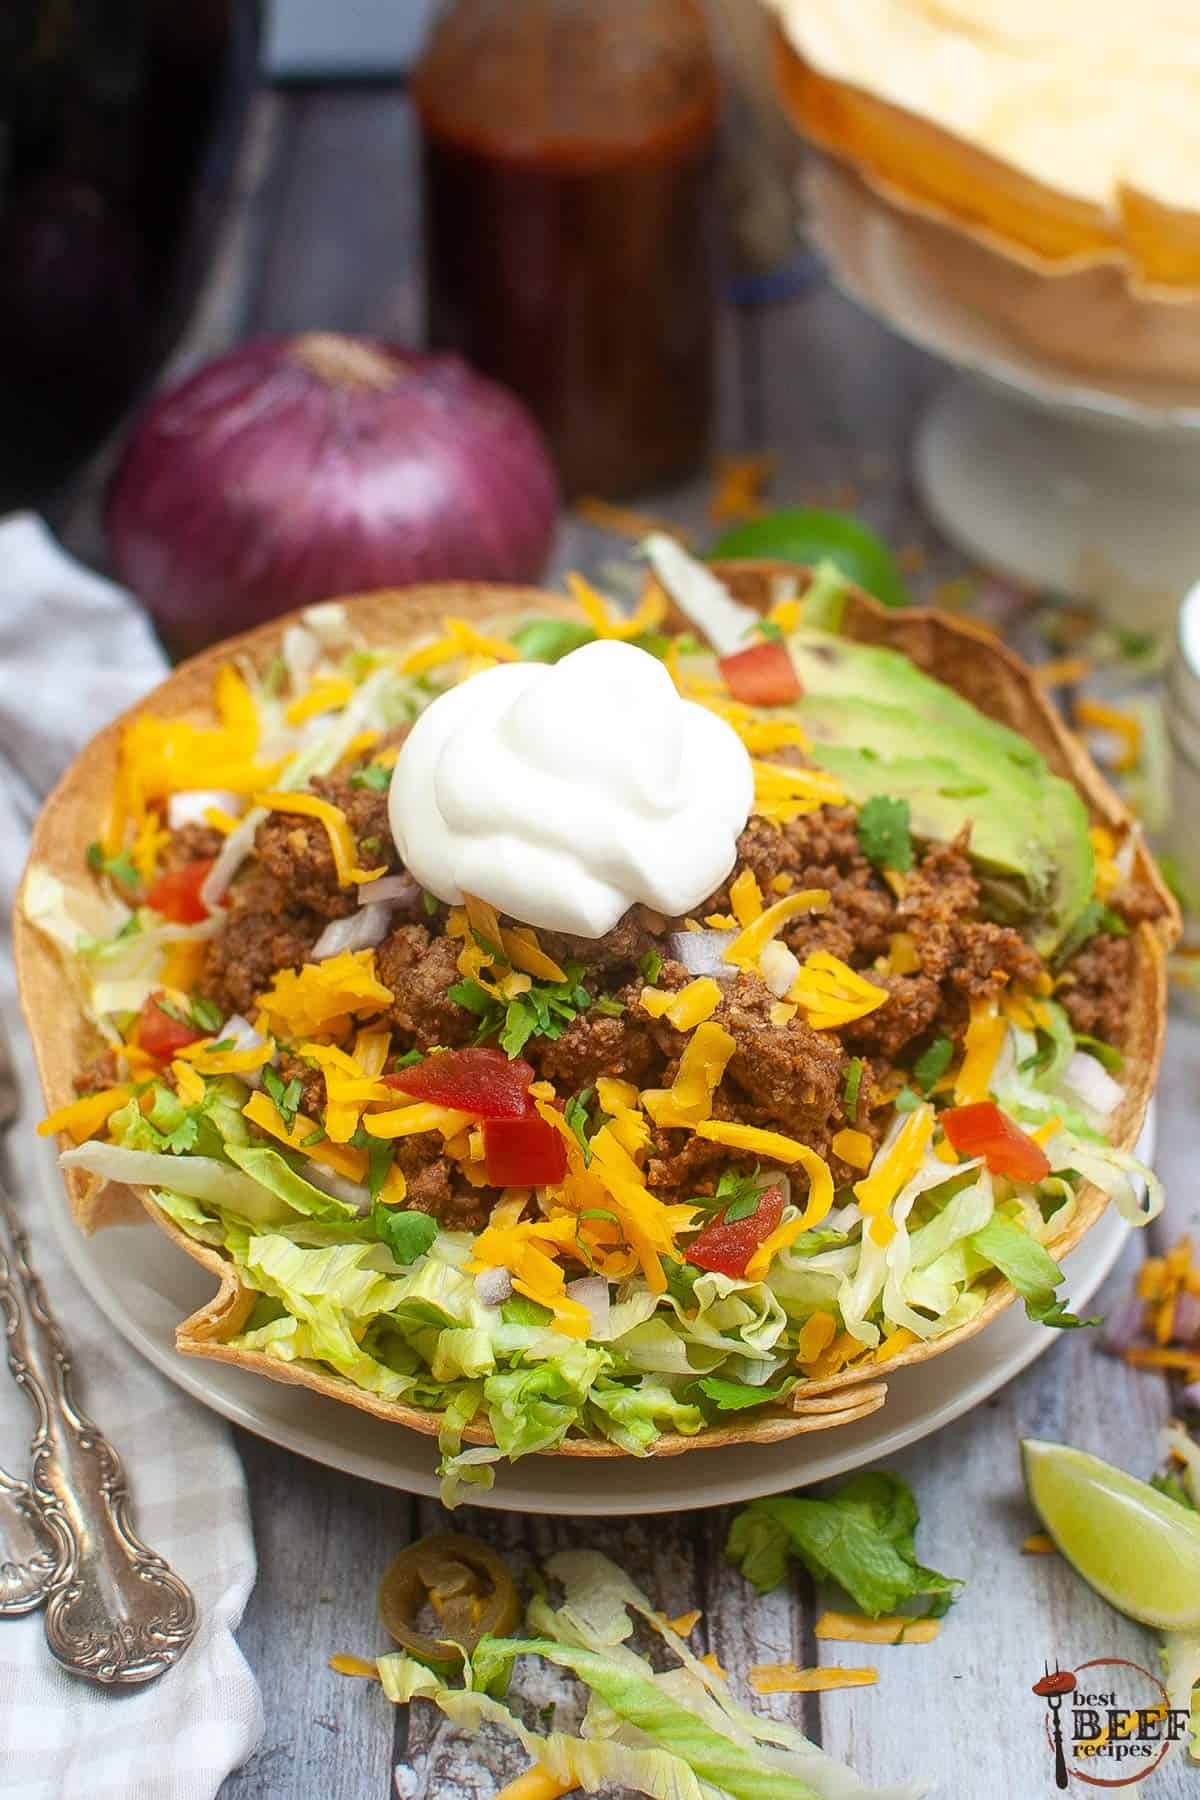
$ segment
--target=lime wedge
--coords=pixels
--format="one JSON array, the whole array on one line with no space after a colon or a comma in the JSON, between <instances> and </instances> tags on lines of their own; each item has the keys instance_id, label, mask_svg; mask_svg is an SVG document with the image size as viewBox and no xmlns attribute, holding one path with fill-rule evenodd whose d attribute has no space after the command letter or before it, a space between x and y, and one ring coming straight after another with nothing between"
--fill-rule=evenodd
<instances>
[{"instance_id":1,"label":"lime wedge","mask_svg":"<svg viewBox=\"0 0 1200 1800\"><path fill-rule=\"evenodd\" d=\"M1200 1630L1200 1516L1124 1471L1076 1448L1027 1438L1021 1444L1026 1488L1031 1502L1060 1553L1098 1594L1128 1617L1164 1632Z\"/></svg>"}]
</instances>

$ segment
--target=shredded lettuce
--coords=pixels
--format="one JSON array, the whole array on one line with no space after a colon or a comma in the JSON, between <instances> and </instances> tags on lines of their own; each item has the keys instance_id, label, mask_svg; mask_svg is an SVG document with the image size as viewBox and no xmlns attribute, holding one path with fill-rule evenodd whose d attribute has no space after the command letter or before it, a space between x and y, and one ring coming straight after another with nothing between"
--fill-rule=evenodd
<instances>
[{"instance_id":1,"label":"shredded lettuce","mask_svg":"<svg viewBox=\"0 0 1200 1800\"><path fill-rule=\"evenodd\" d=\"M733 1518L725 1555L763 1593L783 1583L791 1557L800 1561L814 1577L836 1580L864 1612L873 1615L893 1612L905 1602L928 1598L933 1615L945 1611L963 1584L917 1563L914 1539L920 1516L912 1492L899 1476L884 1471L855 1474L826 1498L783 1496L754 1501Z\"/></svg>"},{"instance_id":2,"label":"shredded lettuce","mask_svg":"<svg viewBox=\"0 0 1200 1800\"><path fill-rule=\"evenodd\" d=\"M1056 1295L1055 1290L1064 1278L1063 1271L1042 1245L1014 1220L997 1214L969 1240L972 1248L1005 1276L1025 1301L1027 1316L1034 1322L1061 1329L1099 1325L1103 1321L1097 1316L1082 1320L1068 1311L1064 1300Z\"/></svg>"}]
</instances>

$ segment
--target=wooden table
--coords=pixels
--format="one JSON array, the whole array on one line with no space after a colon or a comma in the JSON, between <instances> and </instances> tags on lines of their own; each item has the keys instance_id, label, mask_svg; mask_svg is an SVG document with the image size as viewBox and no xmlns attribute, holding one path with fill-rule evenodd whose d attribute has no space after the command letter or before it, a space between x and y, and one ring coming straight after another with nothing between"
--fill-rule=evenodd
<instances>
[{"instance_id":1,"label":"wooden table","mask_svg":"<svg viewBox=\"0 0 1200 1800\"><path fill-rule=\"evenodd\" d=\"M1016 1442L1024 1434L1074 1442L1149 1476L1160 1460L1156 1434L1169 1412L1165 1382L1100 1355L1093 1332L1063 1333L1037 1364L970 1415L893 1460L921 1501L920 1549L932 1565L966 1578L965 1592L933 1645L855 1652L828 1660L879 1662L876 1688L761 1701L876 1781L923 1777L948 1800L1036 1800L1053 1788L1032 1682L1056 1656L1066 1667L1103 1654L1155 1666L1154 1637L1109 1611L1056 1556L1022 1555L1020 1545L1035 1524L1021 1495ZM222 1800L382 1800L397 1792L414 1800L480 1800L525 1764L524 1754L496 1738L472 1745L436 1724L430 1709L391 1710L374 1685L331 1674L329 1655L383 1648L374 1613L375 1586L387 1561L412 1538L447 1524L439 1507L316 1466L241 1433L261 1567L239 1638L263 1688L268 1728L260 1752L222 1788ZM343 327L419 342L421 329L418 203L412 115L400 89L360 87L259 95L241 158L238 193L213 274L176 367L252 333ZM908 436L941 371L841 300L814 270L811 284L785 304L726 317L723 332L720 446L735 451L771 446L781 457L772 497L852 504L894 544L922 547L927 590L964 567L922 517L908 481ZM752 1661L818 1661L815 1596L801 1580L762 1600L721 1559L730 1513L708 1509L671 1517L582 1523L461 1510L454 1526L483 1535L519 1565L560 1545L592 1544L627 1566L669 1613L705 1609L692 1644L715 1652L738 1686ZM1128 1248L1099 1302L1101 1310L1126 1289L1142 1255L1174 1239L1195 1215L1189 1165L1200 1058L1200 1032L1182 1022L1173 1027L1160 1099L1160 1170L1172 1188L1171 1216ZM573 523L564 529L554 567L597 568L616 546L599 532ZM1197 1772L1177 1758L1137 1792L1168 1800L1196 1793ZM700 493L655 497L654 512L702 523ZM539 1699L563 1691L545 1679Z\"/></svg>"}]
</instances>

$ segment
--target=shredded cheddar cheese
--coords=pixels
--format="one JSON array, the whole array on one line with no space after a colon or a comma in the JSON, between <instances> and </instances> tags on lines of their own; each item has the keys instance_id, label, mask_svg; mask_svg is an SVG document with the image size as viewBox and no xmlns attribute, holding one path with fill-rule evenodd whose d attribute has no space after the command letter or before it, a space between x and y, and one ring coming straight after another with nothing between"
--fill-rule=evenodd
<instances>
[{"instance_id":1,"label":"shredded cheddar cheese","mask_svg":"<svg viewBox=\"0 0 1200 1800\"><path fill-rule=\"evenodd\" d=\"M874 1359L876 1363L890 1360L917 1341L916 1335L906 1327L894 1327L877 1347L874 1354Z\"/></svg>"},{"instance_id":2,"label":"shredded cheddar cheese","mask_svg":"<svg viewBox=\"0 0 1200 1800\"><path fill-rule=\"evenodd\" d=\"M290 1127L285 1124L273 1101L262 1091L252 1093L243 1109L243 1116L264 1131L293 1149L299 1150L311 1160L355 1182L363 1182L367 1172L367 1156L363 1151L330 1143L324 1139L314 1143L309 1142L321 1129L312 1118L297 1113Z\"/></svg>"},{"instance_id":3,"label":"shredded cheddar cheese","mask_svg":"<svg viewBox=\"0 0 1200 1800\"><path fill-rule=\"evenodd\" d=\"M695 1609L667 1621L668 1625L678 1636L686 1638L700 1621L703 1616L702 1609Z\"/></svg>"},{"instance_id":4,"label":"shredded cheddar cheese","mask_svg":"<svg viewBox=\"0 0 1200 1800\"><path fill-rule=\"evenodd\" d=\"M1089 833L1094 855L1095 867L1095 897L1103 902L1120 883L1120 873L1116 860L1116 843L1112 833L1105 826L1093 826Z\"/></svg>"},{"instance_id":5,"label":"shredded cheddar cheese","mask_svg":"<svg viewBox=\"0 0 1200 1800\"><path fill-rule=\"evenodd\" d=\"M786 996L804 1009L809 1026L814 1029L834 1029L866 1016L888 1001L888 991L871 982L839 959L824 951L816 951L807 957Z\"/></svg>"},{"instance_id":6,"label":"shredded cheddar cheese","mask_svg":"<svg viewBox=\"0 0 1200 1800\"><path fill-rule=\"evenodd\" d=\"M874 1155L874 1144L866 1132L845 1128L838 1131L831 1140L831 1147L837 1156L852 1167L865 1171L869 1168Z\"/></svg>"},{"instance_id":7,"label":"shredded cheddar cheese","mask_svg":"<svg viewBox=\"0 0 1200 1800\"><path fill-rule=\"evenodd\" d=\"M171 1064L171 1072L175 1079L177 1094L189 1105L199 1104L204 1100L206 1093L206 1085L201 1075L187 1063L177 1058Z\"/></svg>"},{"instance_id":8,"label":"shredded cheddar cheese","mask_svg":"<svg viewBox=\"0 0 1200 1800\"><path fill-rule=\"evenodd\" d=\"M871 1619L861 1615L827 1611L818 1618L814 1630L817 1639L826 1641L857 1642L878 1644L925 1643L932 1641L939 1633L941 1620L936 1619L886 1615Z\"/></svg>"},{"instance_id":9,"label":"shredded cheddar cheese","mask_svg":"<svg viewBox=\"0 0 1200 1800\"><path fill-rule=\"evenodd\" d=\"M754 1691L763 1695L786 1693L820 1692L875 1684L878 1680L878 1669L873 1667L856 1668L837 1666L802 1668L790 1663L753 1664L749 1671L749 1682Z\"/></svg>"},{"instance_id":10,"label":"shredded cheddar cheese","mask_svg":"<svg viewBox=\"0 0 1200 1800\"><path fill-rule=\"evenodd\" d=\"M1034 1554L1054 1554L1056 1547L1052 1539L1045 1532L1035 1532L1027 1537L1022 1544L1022 1550L1027 1553Z\"/></svg>"},{"instance_id":11,"label":"shredded cheddar cheese","mask_svg":"<svg viewBox=\"0 0 1200 1800\"><path fill-rule=\"evenodd\" d=\"M170 944L167 949L161 972L162 985L166 988L173 988L188 993L197 985L203 968L206 946L203 940L193 939L183 939Z\"/></svg>"},{"instance_id":12,"label":"shredded cheddar cheese","mask_svg":"<svg viewBox=\"0 0 1200 1800\"><path fill-rule=\"evenodd\" d=\"M745 927L761 916L764 910L763 898L759 884L752 870L748 867L743 869L730 886L730 904L738 925Z\"/></svg>"},{"instance_id":13,"label":"shredded cheddar cheese","mask_svg":"<svg viewBox=\"0 0 1200 1800\"><path fill-rule=\"evenodd\" d=\"M245 1074L261 1070L275 1054L275 1044L269 1038L264 1044L240 1050L235 1048L221 1050L214 1047L219 1040L209 1038L188 1044L179 1050L178 1057L186 1063L191 1063L201 1075Z\"/></svg>"},{"instance_id":14,"label":"shredded cheddar cheese","mask_svg":"<svg viewBox=\"0 0 1200 1800\"><path fill-rule=\"evenodd\" d=\"M682 989L674 993L644 986L641 995L641 1005L654 1019L665 1018L679 1031L688 1031L711 1018L721 1001L721 987L712 977L700 976L689 983Z\"/></svg>"},{"instance_id":15,"label":"shredded cheddar cheese","mask_svg":"<svg viewBox=\"0 0 1200 1800\"><path fill-rule=\"evenodd\" d=\"M304 723L321 713L344 707L353 696L355 689L353 681L343 677L333 677L313 684L308 691L292 700L285 709L285 716L289 724L297 725Z\"/></svg>"},{"instance_id":16,"label":"shredded cheddar cheese","mask_svg":"<svg viewBox=\"0 0 1200 1800\"><path fill-rule=\"evenodd\" d=\"M419 646L405 655L399 664L400 673L407 675L424 674L449 662L464 659L476 659L485 665L520 660L516 647L504 640L488 637L464 620L448 616L443 621L443 637Z\"/></svg>"},{"instance_id":17,"label":"shredded cheddar cheese","mask_svg":"<svg viewBox=\"0 0 1200 1800\"><path fill-rule=\"evenodd\" d=\"M345 1653L339 1653L329 1657L329 1666L332 1671L345 1676L371 1679L376 1681L380 1680L376 1664L372 1661Z\"/></svg>"},{"instance_id":18,"label":"shredded cheddar cheese","mask_svg":"<svg viewBox=\"0 0 1200 1800\"><path fill-rule=\"evenodd\" d=\"M882 1214L920 1167L932 1135L935 1119L933 1107L926 1103L908 1115L891 1145L877 1155L871 1171L863 1180L855 1183L853 1191L864 1214L871 1216Z\"/></svg>"},{"instance_id":19,"label":"shredded cheddar cheese","mask_svg":"<svg viewBox=\"0 0 1200 1800\"><path fill-rule=\"evenodd\" d=\"M133 1089L127 1085L121 1085L84 1096L51 1113L38 1124L37 1133L44 1137L65 1131L77 1145L96 1135L112 1114L128 1101Z\"/></svg>"},{"instance_id":20,"label":"shredded cheddar cheese","mask_svg":"<svg viewBox=\"0 0 1200 1800\"><path fill-rule=\"evenodd\" d=\"M1079 723L1085 727L1108 731L1119 739L1121 748L1111 765L1115 772L1126 773L1136 768L1140 759L1142 729L1140 720L1134 713L1084 696L1077 701L1076 713Z\"/></svg>"},{"instance_id":21,"label":"shredded cheddar cheese","mask_svg":"<svg viewBox=\"0 0 1200 1800\"><path fill-rule=\"evenodd\" d=\"M723 960L744 971L756 970L761 954L767 943L774 939L788 922L802 913L820 913L828 908L831 896L828 889L799 889L774 902L743 928L735 939L724 951Z\"/></svg>"},{"instance_id":22,"label":"shredded cheddar cheese","mask_svg":"<svg viewBox=\"0 0 1200 1800\"><path fill-rule=\"evenodd\" d=\"M366 1114L363 1119L364 1129L372 1136L383 1139L394 1139L415 1135L429 1131L438 1131L446 1138L451 1138L473 1122L474 1115L468 1112L430 1102L416 1102L407 1106L386 1111Z\"/></svg>"},{"instance_id":23,"label":"shredded cheddar cheese","mask_svg":"<svg viewBox=\"0 0 1200 1800\"><path fill-rule=\"evenodd\" d=\"M298 971L287 969L277 972L271 987L258 1000L272 1034L293 1040L325 1036L342 1037L349 1031L353 1015L376 1015L392 1005L392 993L375 976L375 951L345 951L318 964L307 963Z\"/></svg>"},{"instance_id":24,"label":"shredded cheddar cheese","mask_svg":"<svg viewBox=\"0 0 1200 1800\"><path fill-rule=\"evenodd\" d=\"M650 583L633 615L625 616L614 612L594 587L582 575L572 572L565 577L572 596L583 612L599 638L628 641L659 627L665 618L667 609L667 597L656 582Z\"/></svg>"},{"instance_id":25,"label":"shredded cheddar cheese","mask_svg":"<svg viewBox=\"0 0 1200 1800\"><path fill-rule=\"evenodd\" d=\"M816 1360L829 1346L837 1334L836 1321L832 1315L822 1311L813 1313L801 1328L796 1345L796 1357L799 1364L803 1366Z\"/></svg>"},{"instance_id":26,"label":"shredded cheddar cheese","mask_svg":"<svg viewBox=\"0 0 1200 1800\"><path fill-rule=\"evenodd\" d=\"M768 763L751 758L755 784L754 812L783 823L825 805L837 805L846 802L845 792L835 778L823 771Z\"/></svg>"},{"instance_id":27,"label":"shredded cheddar cheese","mask_svg":"<svg viewBox=\"0 0 1200 1800\"><path fill-rule=\"evenodd\" d=\"M987 1099L993 1071L1006 1035L1006 1021L999 1015L995 1001L975 999L971 1002L970 1019L964 1041L964 1056L954 1084L954 1100L957 1107Z\"/></svg>"}]
</instances>

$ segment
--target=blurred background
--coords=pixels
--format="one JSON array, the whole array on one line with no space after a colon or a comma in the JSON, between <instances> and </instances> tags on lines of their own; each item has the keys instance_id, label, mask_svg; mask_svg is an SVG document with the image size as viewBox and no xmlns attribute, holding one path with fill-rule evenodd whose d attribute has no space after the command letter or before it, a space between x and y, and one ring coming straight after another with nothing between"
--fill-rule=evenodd
<instances>
[{"instance_id":1,"label":"blurred background","mask_svg":"<svg viewBox=\"0 0 1200 1800\"><path fill-rule=\"evenodd\" d=\"M1092 9L1085 56L1074 11L887 0L576 0L55 0L10 0L0 17L0 511L36 509L72 554L133 589L174 654L329 593L448 577L550 581L574 566L629 592L633 544L654 523L701 551L832 559L889 605L923 600L974 611L1029 657L1157 837L1184 892L1200 884L1190 832L1171 832L1170 792L1200 791L1200 623L1179 614L1200 564L1200 193L1193 194L1197 73L1179 8L1154 0L1136 31L1121 9ZM988 104L963 109L959 68Z\"/></svg>"}]
</instances>

